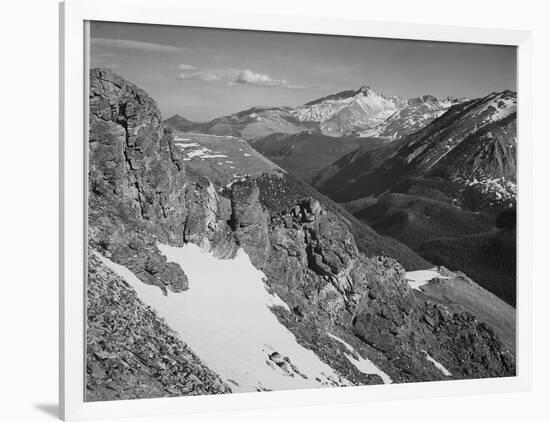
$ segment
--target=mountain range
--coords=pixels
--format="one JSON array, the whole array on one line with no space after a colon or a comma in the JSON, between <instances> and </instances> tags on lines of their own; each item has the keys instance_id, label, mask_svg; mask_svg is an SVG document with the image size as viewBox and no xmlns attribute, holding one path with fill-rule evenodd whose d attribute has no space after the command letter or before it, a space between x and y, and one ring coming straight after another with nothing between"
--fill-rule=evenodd
<instances>
[{"instance_id":1,"label":"mountain range","mask_svg":"<svg viewBox=\"0 0 550 422\"><path fill-rule=\"evenodd\" d=\"M503 176L513 184L512 147L515 94L505 93L474 100L439 100L426 96L414 101L382 96L367 88L340 93L299 107L256 108L203 123L190 123L182 117L163 120L155 102L145 91L109 70L95 69L90 72L89 197L86 393L87 401L227 393L511 376L515 374L515 308L487 289L470 272L435 263L463 250L466 237L479 237L466 243L490 255L492 249L480 238L484 233L495 241L513 234L515 219L507 203L495 202L487 181ZM422 227L432 229L433 235L408 243L399 238L405 233L422 233ZM427 246L444 240L452 254L437 257L438 248ZM469 189L480 194L477 212L465 193ZM498 263L477 261L486 272ZM374 180L382 180L385 189L377 189ZM476 227L476 232L463 233L465 227Z\"/></svg>"},{"instance_id":2,"label":"mountain range","mask_svg":"<svg viewBox=\"0 0 550 422\"><path fill-rule=\"evenodd\" d=\"M395 96L389 97L382 95L367 86L354 90L344 91L318 99L297 107L256 107L233 114L215 119L209 122L191 125L192 130L208 134L240 136L247 140L255 139L275 133L293 134L304 131L313 131L324 135L337 137L346 136L378 137L389 140L414 132L445 112L448 108L466 100L449 97L440 100L431 95L407 99ZM176 115L165 121L167 125L176 129L181 128L181 116ZM189 128L185 119L184 124Z\"/></svg>"},{"instance_id":3,"label":"mountain range","mask_svg":"<svg viewBox=\"0 0 550 422\"><path fill-rule=\"evenodd\" d=\"M510 303L515 304L515 229L495 228L495 220L502 212L514 212L516 200L516 156L517 152L516 119L517 97L514 91L495 92L476 99L456 99L450 97L440 100L430 95L409 99L381 95L368 86L316 99L299 107L271 108L264 117L259 109L244 111L221 120L229 121L240 115L239 125L232 127L234 133L247 139L248 143L265 157L337 202L344 204L355 216L381 233L406 244L431 262L464 271L484 286ZM252 116L257 121L271 124L268 131L265 126L242 124ZM285 122L294 122L281 129L272 123L284 115ZM206 124L194 129L208 131L216 125Z\"/></svg>"}]
</instances>

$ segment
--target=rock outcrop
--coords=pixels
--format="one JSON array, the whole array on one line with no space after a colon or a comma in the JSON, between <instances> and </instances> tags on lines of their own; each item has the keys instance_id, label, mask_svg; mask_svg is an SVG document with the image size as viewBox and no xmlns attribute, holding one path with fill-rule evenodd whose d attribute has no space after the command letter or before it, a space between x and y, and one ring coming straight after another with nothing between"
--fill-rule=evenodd
<instances>
[{"instance_id":1,"label":"rock outcrop","mask_svg":"<svg viewBox=\"0 0 550 422\"><path fill-rule=\"evenodd\" d=\"M396 381L405 382L446 378L426 357L427 353L445 366L457 378L500 376L511 376L515 370L514 357L505 348L489 326L467 312L452 312L439 304L419 302L405 280L405 271L397 261L388 257L367 257L358 250L354 238L340 217L327 210L315 199L307 198L297 202L285 212L271 209L280 218L270 218L268 244L262 243L262 250L268 249L268 256L259 267L266 275L268 284L292 309L293 315L278 314L280 320L292 330L299 339L318 337L315 341L306 344L327 360L330 353L322 348L326 341L317 340L330 332L336 333L375 362ZM273 179L270 184L290 194L300 187L291 185L287 179ZM262 207L269 213L271 202L251 203L249 208ZM337 364L353 372L344 359ZM339 359L329 357L332 364ZM256 243L247 249L256 249ZM242 184L256 183L249 180ZM255 214L250 208L247 213Z\"/></svg>"},{"instance_id":2,"label":"rock outcrop","mask_svg":"<svg viewBox=\"0 0 550 422\"><path fill-rule=\"evenodd\" d=\"M179 245L189 241L209 248L210 239L218 235L224 225L224 207L209 180L195 176L187 175L175 148L171 132L163 130L160 112L155 102L144 91L111 72L96 69L91 71L90 84L89 188L89 237L91 246L117 262L126 266L147 283L177 292L188 288L187 278L178 265L168 263L155 247L158 242Z\"/></svg>"}]
</instances>

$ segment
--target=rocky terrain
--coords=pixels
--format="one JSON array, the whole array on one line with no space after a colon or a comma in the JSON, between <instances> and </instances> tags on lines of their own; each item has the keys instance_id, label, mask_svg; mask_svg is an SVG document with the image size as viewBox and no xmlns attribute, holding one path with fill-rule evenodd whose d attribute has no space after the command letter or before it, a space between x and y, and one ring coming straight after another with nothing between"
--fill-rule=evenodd
<instances>
[{"instance_id":1,"label":"rocky terrain","mask_svg":"<svg viewBox=\"0 0 550 422\"><path fill-rule=\"evenodd\" d=\"M515 357L508 341L514 327L503 325L487 308L504 309L502 301L489 293L476 303L469 294L453 294L453 307L433 290L421 296L410 286L406 271L431 265L399 242L387 240L299 180L283 173L248 175L227 185L209 180L210 171L189 166L184 148L177 147L172 130L166 130L155 102L145 92L110 71L94 69L90 75L89 215L88 338L86 400L105 400L193 394L221 393L238 389L238 382L218 375L205 362L206 357L189 348L183 331L175 332L157 317L161 309L147 309L144 296L137 297L130 286L106 266L107 259L146 285L158 287L168 298L193 292L192 271L168 258L159 245L181 248L192 243L219 260L235 260L244 253L256 270L264 274L263 288L283 302L271 308L282 330L290 331L298 344L335 372L329 383L319 379L318 386L366 384L509 376L515 375ZM298 366L275 349L265 353L265 364L287 377L308 382L305 367ZM456 293L464 283L484 291L464 275L441 268L442 279L430 280ZM251 392L270 389L258 383ZM217 336L215 323L209 335Z\"/></svg>"}]
</instances>

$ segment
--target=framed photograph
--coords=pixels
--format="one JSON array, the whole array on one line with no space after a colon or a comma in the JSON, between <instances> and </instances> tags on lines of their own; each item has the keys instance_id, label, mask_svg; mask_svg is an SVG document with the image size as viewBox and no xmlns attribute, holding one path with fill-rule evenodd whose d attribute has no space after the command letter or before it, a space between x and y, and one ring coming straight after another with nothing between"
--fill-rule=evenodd
<instances>
[{"instance_id":1,"label":"framed photograph","mask_svg":"<svg viewBox=\"0 0 550 422\"><path fill-rule=\"evenodd\" d=\"M286 16L200 12L170 0L71 0L61 4L61 156L60 405L65 420L163 415L193 412L520 391L531 389L531 37L530 32Z\"/></svg>"}]
</instances>

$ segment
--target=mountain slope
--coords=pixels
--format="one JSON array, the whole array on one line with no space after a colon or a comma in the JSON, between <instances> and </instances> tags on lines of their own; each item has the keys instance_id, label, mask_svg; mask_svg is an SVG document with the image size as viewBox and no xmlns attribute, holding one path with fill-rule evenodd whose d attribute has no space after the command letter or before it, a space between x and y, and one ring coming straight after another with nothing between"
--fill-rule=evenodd
<instances>
[{"instance_id":1,"label":"mountain slope","mask_svg":"<svg viewBox=\"0 0 550 422\"><path fill-rule=\"evenodd\" d=\"M486 289L495 294L514 307L516 303L516 230L514 228L489 231L477 234L448 238L434 239L421 245L417 250L426 258L438 265L443 265L453 270L460 270L477 280Z\"/></svg>"},{"instance_id":2,"label":"mountain slope","mask_svg":"<svg viewBox=\"0 0 550 422\"><path fill-rule=\"evenodd\" d=\"M246 175L258 176L262 174L282 175L285 171L259 153L255 149L251 148L247 142L238 137L201 134L190 132L173 131L175 151L174 155L181 166L185 166L187 171L207 177L218 188L240 179Z\"/></svg>"},{"instance_id":3,"label":"mountain slope","mask_svg":"<svg viewBox=\"0 0 550 422\"><path fill-rule=\"evenodd\" d=\"M341 137L337 138L309 131L291 135L281 134L275 134L256 140L249 141L251 146L267 158L294 175L310 182L317 173L332 163L335 159L343 156L365 143L380 144L380 140L354 137Z\"/></svg>"},{"instance_id":4,"label":"mountain slope","mask_svg":"<svg viewBox=\"0 0 550 422\"><path fill-rule=\"evenodd\" d=\"M494 218L485 213L477 213L459 208L453 205L416 195L397 193L389 193L361 204L361 200L345 205L353 211L355 216L361 220L366 222L378 232L396 239L414 249L431 240L444 237L454 237L475 234L492 230L494 226Z\"/></svg>"},{"instance_id":5,"label":"mountain slope","mask_svg":"<svg viewBox=\"0 0 550 422\"><path fill-rule=\"evenodd\" d=\"M260 138L275 133L283 133L292 134L309 130L318 130L318 123L312 122L303 122L297 119L292 113L290 108L286 107L257 107L226 116L215 119L209 122L193 126L193 130L197 132L222 136L230 136L241 137L247 140Z\"/></svg>"},{"instance_id":6,"label":"mountain slope","mask_svg":"<svg viewBox=\"0 0 550 422\"><path fill-rule=\"evenodd\" d=\"M473 313L483 322L491 326L502 341L508 351L515 355L516 345L515 331L516 321L516 313L513 307L459 273L453 275L440 267L439 269L443 277L434 279L414 291L417 300L426 301L440 304L451 310Z\"/></svg>"},{"instance_id":7,"label":"mountain slope","mask_svg":"<svg viewBox=\"0 0 550 422\"><path fill-rule=\"evenodd\" d=\"M443 114L453 105L466 101L465 99L457 99L449 97L442 100L430 95L423 96L409 99L405 107L397 111L382 123L377 126L362 132L361 136L375 136L387 139L394 140L413 133L421 129Z\"/></svg>"},{"instance_id":8,"label":"mountain slope","mask_svg":"<svg viewBox=\"0 0 550 422\"><path fill-rule=\"evenodd\" d=\"M449 111L418 132L400 140L373 150L353 152L333 164L328 177L319 177L323 182L316 185L334 199L346 202L371 195L377 195L413 178L443 179L458 183L457 199L468 190L478 191L485 196L489 205L506 205L515 198L516 144L516 93L505 91L501 93L493 93L486 97L453 106Z\"/></svg>"}]
</instances>

